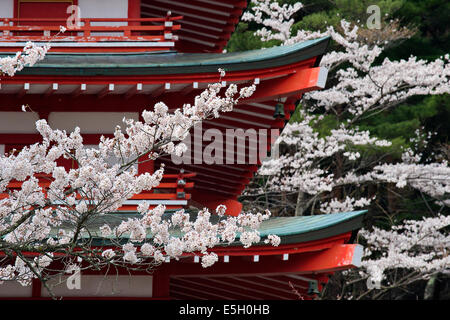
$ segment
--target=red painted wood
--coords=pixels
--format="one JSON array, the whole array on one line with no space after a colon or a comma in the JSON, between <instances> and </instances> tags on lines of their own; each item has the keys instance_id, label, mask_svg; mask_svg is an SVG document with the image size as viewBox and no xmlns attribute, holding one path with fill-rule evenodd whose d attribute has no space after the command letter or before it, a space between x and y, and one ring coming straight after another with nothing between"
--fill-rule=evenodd
<instances>
[{"instance_id":1,"label":"red painted wood","mask_svg":"<svg viewBox=\"0 0 450 320\"><path fill-rule=\"evenodd\" d=\"M315 68L310 68L301 70L289 76L282 79L276 79L276 81L264 82L260 85L252 96L244 100L245 103L259 101L270 100L268 99L275 100L287 96L298 94L302 94L309 91L320 89L317 85L320 70L320 66Z\"/></svg>"},{"instance_id":2,"label":"red painted wood","mask_svg":"<svg viewBox=\"0 0 450 320\"><path fill-rule=\"evenodd\" d=\"M44 20L49 18L56 19L67 19L69 16L66 11L68 6L74 4L70 0L62 2L51 2L47 1L37 2L27 2L19 0L18 13L18 17L21 19L42 19L41 21L33 22L33 25L40 25L38 26L50 25L51 23ZM30 25L30 23L26 22L22 22L21 25Z\"/></svg>"},{"instance_id":3,"label":"red painted wood","mask_svg":"<svg viewBox=\"0 0 450 320\"><path fill-rule=\"evenodd\" d=\"M128 18L131 19L136 19L141 18L141 0L128 0ZM138 25L141 23L139 22L130 22L129 25Z\"/></svg>"},{"instance_id":4,"label":"red painted wood","mask_svg":"<svg viewBox=\"0 0 450 320\"><path fill-rule=\"evenodd\" d=\"M97 85L112 83L119 85L134 85L138 82L144 85L155 84L162 84L168 82L173 84L182 83L191 83L195 81L201 83L213 83L219 81L219 74L215 72L213 73L181 74L159 75L139 75L139 81L136 81L136 75L131 76L115 76L111 77L103 76L96 76L88 78L81 76L72 76L40 75L28 75L26 76L18 74L13 77L1 77L3 84L22 84L26 82L31 84L36 83L43 84L59 83L60 85L69 84L79 84L83 83ZM306 68L310 68L314 65L316 58L312 58L307 60L296 63L278 67L253 70L248 70L228 72L224 79L229 82L247 80L251 84L255 78L260 78L261 81L266 78L278 76L287 76ZM191 96L186 97L192 99L197 93L194 92ZM279 78L273 80L279 81Z\"/></svg>"},{"instance_id":5,"label":"red painted wood","mask_svg":"<svg viewBox=\"0 0 450 320\"><path fill-rule=\"evenodd\" d=\"M81 19L83 25L75 28L65 33L51 39L54 42L62 41L77 42L116 41L122 42L125 41L134 41L173 42L177 39L175 37L170 40L165 39L164 34L176 32L181 27L178 23L168 27L164 26L164 22L169 21L176 21L183 17L171 17L147 19L140 19L139 4L131 5L131 10L130 14L136 16L136 18L123 19L115 18L108 19L104 18ZM69 14L66 13L66 8L73 2L52 2L43 4L39 2L20 2L19 11L20 18L8 19L0 19L4 21L0 27L0 31L4 34L0 41L4 42L27 41L46 41L50 40L49 35L56 35L60 30L60 25L65 26ZM109 52L118 51L131 51L135 50L139 51L168 50L166 46L157 46L149 48L141 47L135 47L131 44L127 47L107 47ZM89 52L93 52L106 49L99 47L56 47L54 45L51 51L70 52L74 51ZM126 22L128 25L120 26L99 25L92 26L92 22ZM107 34L111 32L121 32L123 36L111 36ZM13 45L2 49L9 52L20 45L15 46ZM106 32L106 35L97 35L93 36L91 32ZM140 25L145 22L153 25ZM9 24L13 21L13 25Z\"/></svg>"},{"instance_id":6,"label":"red painted wood","mask_svg":"<svg viewBox=\"0 0 450 320\"><path fill-rule=\"evenodd\" d=\"M202 268L200 264L183 264L183 266L176 262L171 263L168 267L171 275L209 275L232 274L252 275L261 274L286 274L290 273L299 274L306 274L314 272L323 272L343 270L354 267L352 264L353 253L356 245L352 244L341 244L322 251L301 253L291 255L287 263L281 263L275 256L260 256L260 262L253 262L240 259L230 259L229 263L217 262L212 268Z\"/></svg>"},{"instance_id":7,"label":"red painted wood","mask_svg":"<svg viewBox=\"0 0 450 320\"><path fill-rule=\"evenodd\" d=\"M286 248L296 249L294 253L300 253L323 252L327 249L343 244L347 243L351 233L347 233L318 240L279 246L275 247L268 245L263 245L256 247L252 247L245 249L240 246L217 247L212 250L214 252L219 256L230 255L230 263L224 263L224 265L228 265L233 261L237 261L238 265L240 261L250 261L248 260L242 260L242 257L250 257L256 254L262 256L267 255L272 258L274 262L277 261L273 266L282 266L279 258L282 253L288 251ZM172 264L176 264L183 269L185 265L188 265L185 259L192 259L193 255L199 253L186 253L182 255L186 257L177 262L173 261L169 264L164 264L160 267L165 270ZM82 271L83 273L90 274L104 274L106 270L99 270L101 271L91 270ZM39 253L29 252L23 252L21 253L28 257L34 257L39 255ZM118 274L128 274L128 270L117 269ZM148 274L144 271L137 271L133 274ZM332 271L322 271L321 274L332 274ZM114 247L107 246L101 248L105 250ZM4 257L5 253L0 251L0 257ZM65 256L60 253L56 253L56 256ZM253 265L260 264L260 262L256 263L251 262ZM97 250L98 247L92 248Z\"/></svg>"},{"instance_id":8,"label":"red painted wood","mask_svg":"<svg viewBox=\"0 0 450 320\"><path fill-rule=\"evenodd\" d=\"M26 1L20 0L14 0L14 9L13 14L14 18L19 18L19 4L21 1L23 6L23 2L27 2ZM68 0L64 2L70 2L70 4L77 5L78 5L78 0ZM44 2L52 2L52 0L48 0L46 1L41 1Z\"/></svg>"},{"instance_id":9,"label":"red painted wood","mask_svg":"<svg viewBox=\"0 0 450 320\"><path fill-rule=\"evenodd\" d=\"M237 216L241 213L242 209L242 203L238 202L237 200L229 199L212 199L210 200L204 197L202 198L197 198L197 202L198 201L213 212L215 213L217 206L222 204L226 206L227 208L226 214L230 216Z\"/></svg>"},{"instance_id":10,"label":"red painted wood","mask_svg":"<svg viewBox=\"0 0 450 320\"><path fill-rule=\"evenodd\" d=\"M42 284L40 280L38 279L32 279L32 298L34 299L41 298L41 294Z\"/></svg>"},{"instance_id":11,"label":"red painted wood","mask_svg":"<svg viewBox=\"0 0 450 320\"><path fill-rule=\"evenodd\" d=\"M223 285L228 287L231 289L235 288L238 290L244 290L244 292L248 292L260 297L265 300L292 299L296 299L293 293L287 285L284 289L283 286L274 286L272 282L270 285L265 285L259 278L255 280L251 281L251 277L230 277L211 277L205 278L218 286L222 286ZM196 281L199 278L195 278Z\"/></svg>"},{"instance_id":12,"label":"red painted wood","mask_svg":"<svg viewBox=\"0 0 450 320\"><path fill-rule=\"evenodd\" d=\"M174 278L170 280L170 286L171 290L179 290L183 291L190 290L192 294L213 296L217 299L224 299L228 300L232 299L245 300L257 300L262 299L261 295L255 294L251 292L245 292L245 290L221 284L220 285L208 279L200 278L191 279L185 278Z\"/></svg>"},{"instance_id":13,"label":"red painted wood","mask_svg":"<svg viewBox=\"0 0 450 320\"><path fill-rule=\"evenodd\" d=\"M169 280L170 282L169 274L166 269L162 268L160 268L154 272L153 280L153 284L152 297L155 298L161 299L162 298L169 298Z\"/></svg>"},{"instance_id":14,"label":"red painted wood","mask_svg":"<svg viewBox=\"0 0 450 320\"><path fill-rule=\"evenodd\" d=\"M169 169L178 170L181 166L186 170L195 171L196 175L202 174L204 175L215 176L218 174L224 174L223 179L229 180L246 179L241 181L246 181L253 177L253 173L249 171L235 171L232 166L229 166L224 169L216 168L210 165L196 166L184 164L178 167L168 161L163 163L167 164L166 165L166 169L171 170Z\"/></svg>"},{"instance_id":15,"label":"red painted wood","mask_svg":"<svg viewBox=\"0 0 450 320\"><path fill-rule=\"evenodd\" d=\"M143 15L155 16L162 15L167 10L171 10L175 13L184 11L185 15L184 21L181 22L182 28L190 29L202 33L206 35L210 34L218 37L212 38L193 33L185 33L187 37L199 40L209 41L213 45L211 46L200 43L195 43L181 37L184 33L180 34L180 39L176 44L176 49L180 52L221 52L234 29L241 15L243 10L247 5L247 1L227 2L227 4L232 4L232 7L225 7L212 3L197 1L190 1L188 5L198 6L200 9L184 7L185 1L157 2L149 0L142 0L143 5L142 10ZM222 24L212 21L204 20L214 16L218 21L222 21ZM155 5L155 8L151 8L145 7L145 4ZM207 28L207 26L213 27L213 30ZM219 14L221 12L226 13L225 15ZM195 26L188 22L196 24ZM208 9L209 11L201 10ZM200 27L205 24L205 27Z\"/></svg>"}]
</instances>

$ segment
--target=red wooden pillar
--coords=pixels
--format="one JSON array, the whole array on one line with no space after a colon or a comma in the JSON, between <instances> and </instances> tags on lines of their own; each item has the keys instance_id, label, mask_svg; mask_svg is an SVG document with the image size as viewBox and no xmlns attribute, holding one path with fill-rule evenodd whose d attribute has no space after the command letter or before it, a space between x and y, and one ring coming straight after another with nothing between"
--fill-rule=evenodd
<instances>
[{"instance_id":1,"label":"red wooden pillar","mask_svg":"<svg viewBox=\"0 0 450 320\"><path fill-rule=\"evenodd\" d=\"M152 160L148 160L148 156L143 156L139 158L138 170L138 174L142 174L146 172L153 173L154 171L154 161Z\"/></svg>"},{"instance_id":2,"label":"red wooden pillar","mask_svg":"<svg viewBox=\"0 0 450 320\"><path fill-rule=\"evenodd\" d=\"M167 269L162 266L159 269L154 272L153 277L153 281L152 296L153 298L166 299L170 298L169 292L170 280L169 274Z\"/></svg>"},{"instance_id":3,"label":"red wooden pillar","mask_svg":"<svg viewBox=\"0 0 450 320\"><path fill-rule=\"evenodd\" d=\"M32 279L32 298L36 299L41 298L41 292L42 284L40 280L38 279Z\"/></svg>"},{"instance_id":4,"label":"red wooden pillar","mask_svg":"<svg viewBox=\"0 0 450 320\"><path fill-rule=\"evenodd\" d=\"M136 19L141 18L141 0L128 0L128 18L131 19ZM129 25L140 25L140 23L138 22L129 22Z\"/></svg>"}]
</instances>

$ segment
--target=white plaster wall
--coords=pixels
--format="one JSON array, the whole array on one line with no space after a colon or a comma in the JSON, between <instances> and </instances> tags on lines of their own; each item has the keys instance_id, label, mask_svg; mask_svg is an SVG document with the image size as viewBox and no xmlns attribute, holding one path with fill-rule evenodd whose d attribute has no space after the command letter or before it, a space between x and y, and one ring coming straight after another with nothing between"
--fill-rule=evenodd
<instances>
[{"instance_id":1,"label":"white plaster wall","mask_svg":"<svg viewBox=\"0 0 450 320\"><path fill-rule=\"evenodd\" d=\"M22 286L19 282L15 281L4 281L0 286L0 297L31 297L32 295L32 286Z\"/></svg>"},{"instance_id":2,"label":"white plaster wall","mask_svg":"<svg viewBox=\"0 0 450 320\"><path fill-rule=\"evenodd\" d=\"M80 274L80 289L68 289L67 284L67 280L69 276L57 276L49 281L49 285L53 286L53 291L56 296L71 297L152 297L153 277L144 275L137 276L123 275L116 276L116 275L107 276L101 275L86 275ZM47 290L43 287L41 292L42 296L47 297L49 296Z\"/></svg>"},{"instance_id":3,"label":"white plaster wall","mask_svg":"<svg viewBox=\"0 0 450 320\"><path fill-rule=\"evenodd\" d=\"M81 18L128 18L128 0L94 0L96 1L88 0L79 0L78 4L81 10Z\"/></svg>"},{"instance_id":4,"label":"white plaster wall","mask_svg":"<svg viewBox=\"0 0 450 320\"><path fill-rule=\"evenodd\" d=\"M114 129L118 125L124 128L125 126L122 120L124 118L138 120L138 113L134 113L128 112L129 113L117 112L52 112L49 116L48 121L50 126L55 129L65 130L68 132L72 132L77 126L81 128L81 133L90 134L103 134L114 133Z\"/></svg>"},{"instance_id":5,"label":"white plaster wall","mask_svg":"<svg viewBox=\"0 0 450 320\"><path fill-rule=\"evenodd\" d=\"M80 15L81 18L128 18L128 0L94 0L96 1L88 0L79 0L78 4L81 10ZM92 23L92 25L103 25L114 26L127 25L126 23L114 22L108 23L102 22L100 23ZM92 35L96 35L115 36L122 35L117 33L94 33L93 31Z\"/></svg>"},{"instance_id":6,"label":"white plaster wall","mask_svg":"<svg viewBox=\"0 0 450 320\"><path fill-rule=\"evenodd\" d=\"M0 18L13 18L14 14L14 0L0 0Z\"/></svg>"},{"instance_id":7,"label":"white plaster wall","mask_svg":"<svg viewBox=\"0 0 450 320\"><path fill-rule=\"evenodd\" d=\"M35 122L40 119L37 114L32 112L0 112L0 133L37 133Z\"/></svg>"}]
</instances>

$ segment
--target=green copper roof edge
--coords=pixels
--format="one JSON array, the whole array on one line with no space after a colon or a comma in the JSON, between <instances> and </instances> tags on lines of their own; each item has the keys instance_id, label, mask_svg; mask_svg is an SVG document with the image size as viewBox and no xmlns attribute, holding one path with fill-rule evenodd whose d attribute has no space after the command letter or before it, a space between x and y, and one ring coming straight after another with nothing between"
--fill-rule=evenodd
<instances>
[{"instance_id":1,"label":"green copper roof edge","mask_svg":"<svg viewBox=\"0 0 450 320\"><path fill-rule=\"evenodd\" d=\"M277 46L269 48L251 50L242 52L237 52L221 54L214 54L218 59L225 60L226 56L231 56L235 55L238 56L244 54L257 54L262 52L266 53L270 53L268 57L265 56L260 58L252 56L252 57L239 60L233 60L226 62L230 64L247 62L264 61L273 58L282 57L313 46L322 42L327 41L331 37L322 37L322 38L310 40L289 45L283 46ZM137 67L139 68L148 67L148 64L128 64L123 67ZM218 63L214 61L206 61L199 64L201 65L215 65ZM161 64L160 67L173 66L185 66L181 63L176 64ZM64 65L58 64L53 65L48 63L47 66L51 66L57 68L64 67ZM114 67L118 64L105 64L104 67ZM133 53L135 54L122 54L128 56L139 56L141 55ZM214 55L212 54L205 54L199 53L199 58L203 55ZM178 55L174 52L172 53L165 53L166 54ZM155 56L158 54L150 53L151 56ZM111 56L108 54L100 54L104 56ZM88 53L81 56L88 57ZM163 55L164 53L160 53L159 55ZM285 51L281 49L287 49ZM191 54L195 56L195 53ZM39 66L40 63L36 65Z\"/></svg>"},{"instance_id":2,"label":"green copper roof edge","mask_svg":"<svg viewBox=\"0 0 450 320\"><path fill-rule=\"evenodd\" d=\"M346 221L351 220L359 216L361 216L368 212L367 210L359 210L361 211L346 212L331 214L325 214L321 215L309 216L307 217L324 218L332 216L338 218L340 218L332 222L328 222L327 224L321 225L314 223L315 227L310 228L300 233L297 231L287 231L280 233L276 233L276 235L281 236L287 236L301 234L328 228L332 226L337 225ZM290 217L296 219L296 226L305 222L300 220L305 217L302 216L298 217ZM266 236L271 233L270 229L264 232L260 232L262 237ZM278 218L273 218L273 220L283 218L282 217Z\"/></svg>"},{"instance_id":3,"label":"green copper roof edge","mask_svg":"<svg viewBox=\"0 0 450 320\"><path fill-rule=\"evenodd\" d=\"M301 243L304 242L318 240L327 238L359 229L362 225L362 221L367 210L362 210L358 211L310 216L290 217L278 217L272 218L263 222L262 227L266 223L272 221L272 222L278 219L294 218L299 223L306 218L312 217L315 220L322 218L328 218L324 220L330 220L329 218L335 218L325 224L308 229L301 232L289 232L281 233L271 232L270 229L265 232L260 232L261 241L254 245L265 245L264 240L269 234L275 234L281 238L281 244ZM111 245L111 241L107 238L93 237L93 245L102 246L106 246ZM222 243L218 245L219 247L231 245L232 246L237 246L241 245L239 241L239 233L235 241L230 244ZM128 241L128 237L122 237L121 241L124 245Z\"/></svg>"},{"instance_id":4,"label":"green copper roof edge","mask_svg":"<svg viewBox=\"0 0 450 320\"><path fill-rule=\"evenodd\" d=\"M361 228L364 216L359 215L335 225L330 226L326 228L319 229L312 231L298 234L281 236L281 244L285 244L302 243L310 241L315 241L325 239L355 231ZM260 243L261 246L263 243Z\"/></svg>"},{"instance_id":5,"label":"green copper roof edge","mask_svg":"<svg viewBox=\"0 0 450 320\"><path fill-rule=\"evenodd\" d=\"M224 54L181 54L171 53L155 55L157 54L146 55L150 58L153 57L174 57L175 62L155 63L101 63L85 62L77 64L73 63L74 58L78 59L92 57L94 58L100 56L78 55L49 55L47 59L38 63L32 67L28 67L17 74L28 75L46 74L59 75L83 75L87 76L104 75L170 74L183 73L216 72L218 67L225 67L226 71L232 71L247 70L279 66L308 59L315 56L321 56L325 51L330 40L329 36L319 39L311 40L291 45L274 47L271 48ZM56 58L64 60L60 63L51 63L52 58ZM112 60L118 55L102 55ZM129 57L142 57L143 55L132 54L134 55L123 55Z\"/></svg>"}]
</instances>

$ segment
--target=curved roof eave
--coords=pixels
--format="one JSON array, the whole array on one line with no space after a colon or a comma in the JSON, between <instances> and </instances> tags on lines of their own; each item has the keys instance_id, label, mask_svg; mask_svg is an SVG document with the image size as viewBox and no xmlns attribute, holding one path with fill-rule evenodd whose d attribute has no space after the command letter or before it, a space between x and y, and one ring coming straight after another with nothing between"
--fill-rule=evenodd
<instances>
[{"instance_id":1,"label":"curved roof eave","mask_svg":"<svg viewBox=\"0 0 450 320\"><path fill-rule=\"evenodd\" d=\"M360 229L367 210L362 210L358 211L308 216L284 217L275 217L263 222L258 230L262 239L266 238L269 234L278 235L281 239L281 244L285 244L300 243L330 238ZM106 223L112 226L118 225L122 221L133 217L138 214L130 213L114 213L103 216L99 221L91 221L89 227L92 235L98 234L98 228ZM96 246L110 245L109 240L100 238L94 241ZM170 211L164 214L163 219L170 219ZM218 221L219 217L215 215L211 217L213 223ZM230 245L234 247L241 245L237 240ZM177 236L179 232L175 231L172 235ZM262 241L258 244L268 246ZM195 217L195 214L191 213L191 219ZM126 241L126 235L122 240Z\"/></svg>"},{"instance_id":2,"label":"curved roof eave","mask_svg":"<svg viewBox=\"0 0 450 320\"><path fill-rule=\"evenodd\" d=\"M217 72L218 68L224 68L227 72L233 71L256 70L264 68L284 66L316 57L320 58L326 52L330 37L322 38L284 46L280 46L264 49L230 53L150 53L138 54L134 53L122 54L48 54L45 59L32 67L27 67L17 75L101 76L151 75L209 73Z\"/></svg>"}]
</instances>

